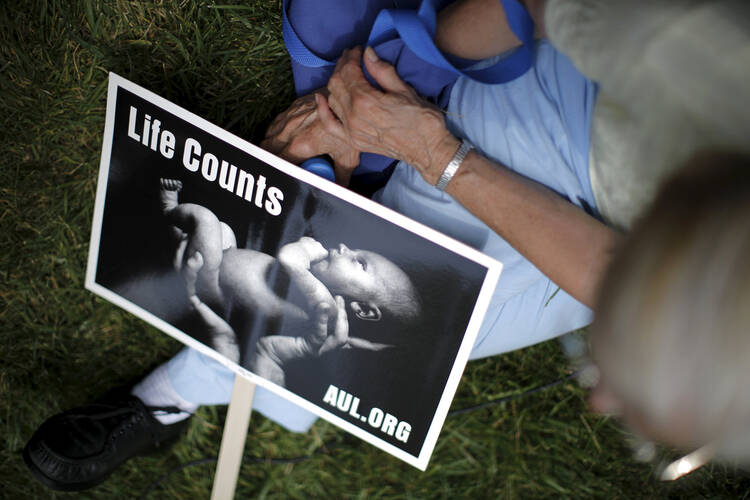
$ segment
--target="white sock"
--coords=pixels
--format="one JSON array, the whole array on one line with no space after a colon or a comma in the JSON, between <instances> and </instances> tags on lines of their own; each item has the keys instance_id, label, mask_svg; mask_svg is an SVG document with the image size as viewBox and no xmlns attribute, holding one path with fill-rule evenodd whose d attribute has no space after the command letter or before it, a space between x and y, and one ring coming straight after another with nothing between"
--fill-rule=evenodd
<instances>
[{"instance_id":1,"label":"white sock","mask_svg":"<svg viewBox=\"0 0 750 500\"><path fill-rule=\"evenodd\" d=\"M166 364L163 364L158 367L132 388L131 394L141 399L146 406L166 407L173 406L178 408L182 411L178 413L169 413L156 410L151 413L161 424L168 425L184 420L189 417L200 406L182 398L173 388L167 374Z\"/></svg>"}]
</instances>

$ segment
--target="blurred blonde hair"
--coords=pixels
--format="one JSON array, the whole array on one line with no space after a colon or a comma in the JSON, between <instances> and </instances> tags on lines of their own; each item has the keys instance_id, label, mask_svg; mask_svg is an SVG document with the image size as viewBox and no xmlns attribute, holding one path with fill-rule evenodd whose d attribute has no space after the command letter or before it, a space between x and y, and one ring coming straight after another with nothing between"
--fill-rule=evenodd
<instances>
[{"instance_id":1,"label":"blurred blonde hair","mask_svg":"<svg viewBox=\"0 0 750 500\"><path fill-rule=\"evenodd\" d=\"M636 409L642 417L663 428L679 422L690 430L689 441L699 445L715 441L722 458L750 462L750 285L750 158L730 153L712 152L698 155L665 184L651 207L637 223L621 248L604 282L591 332L592 354L607 385L623 404Z\"/></svg>"}]
</instances>

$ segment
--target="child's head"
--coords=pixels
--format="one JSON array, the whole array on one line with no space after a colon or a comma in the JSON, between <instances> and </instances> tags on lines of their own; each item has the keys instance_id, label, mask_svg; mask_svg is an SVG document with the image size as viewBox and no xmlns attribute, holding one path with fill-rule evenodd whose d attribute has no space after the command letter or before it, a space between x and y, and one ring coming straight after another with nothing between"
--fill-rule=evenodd
<instances>
[{"instance_id":1,"label":"child's head","mask_svg":"<svg viewBox=\"0 0 750 500\"><path fill-rule=\"evenodd\" d=\"M330 249L328 257L313 264L311 271L329 290L334 295L341 295L347 299L349 309L358 319L378 321L386 314L397 320L411 322L419 316L419 302L416 291L410 279L402 269L380 254L364 250L352 250L341 243L338 247Z\"/></svg>"},{"instance_id":2,"label":"child's head","mask_svg":"<svg viewBox=\"0 0 750 500\"><path fill-rule=\"evenodd\" d=\"M632 427L651 438L682 447L698 447L713 441L720 456L750 463L750 393L747 389L750 367L747 361L750 354L750 222L750 158L727 154L707 154L695 158L691 167L684 170L664 185L655 203L634 228L611 267L601 293L592 330L592 353L601 373L600 382L591 397L598 410L622 414Z\"/></svg>"}]
</instances>

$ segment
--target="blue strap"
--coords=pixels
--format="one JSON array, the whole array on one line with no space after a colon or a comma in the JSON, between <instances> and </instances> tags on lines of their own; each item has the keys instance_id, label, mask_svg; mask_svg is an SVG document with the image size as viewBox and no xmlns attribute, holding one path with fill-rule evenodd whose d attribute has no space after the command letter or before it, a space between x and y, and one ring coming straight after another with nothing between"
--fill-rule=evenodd
<instances>
[{"instance_id":1,"label":"blue strap","mask_svg":"<svg viewBox=\"0 0 750 500\"><path fill-rule=\"evenodd\" d=\"M303 66L316 68L330 66L334 66L337 61L330 61L320 58L310 50L306 46L299 37L291 25L287 17L288 5L289 0L284 0L282 8L282 33L285 44L291 58Z\"/></svg>"},{"instance_id":2,"label":"blue strap","mask_svg":"<svg viewBox=\"0 0 750 500\"><path fill-rule=\"evenodd\" d=\"M385 9L380 12L373 25L367 44L373 47L398 37L420 58L437 67L465 76L481 83L494 84L508 82L522 75L531 67L533 59L534 26L533 21L524 7L516 0L500 0L503 7L511 30L522 43L520 47L493 65L480 69L467 69L474 61L450 62L434 44L437 13L437 0L423 0L418 11L410 10ZM323 59L312 52L301 40L287 18L287 8L289 0L283 0L283 37L290 56L301 65L314 68L334 66L336 61Z\"/></svg>"}]
</instances>

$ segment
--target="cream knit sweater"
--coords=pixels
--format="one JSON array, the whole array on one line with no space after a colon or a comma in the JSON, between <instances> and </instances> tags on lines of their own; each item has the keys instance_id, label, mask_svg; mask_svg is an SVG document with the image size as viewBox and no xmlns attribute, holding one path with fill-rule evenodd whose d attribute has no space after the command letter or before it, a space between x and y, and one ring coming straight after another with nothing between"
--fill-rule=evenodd
<instances>
[{"instance_id":1,"label":"cream knit sweater","mask_svg":"<svg viewBox=\"0 0 750 500\"><path fill-rule=\"evenodd\" d=\"M550 41L571 59L583 74L601 84L595 107L591 135L590 176L597 204L606 221L627 229L652 200L660 182L697 151L713 148L722 148L750 152L750 0L549 0L545 13L545 23Z\"/></svg>"}]
</instances>

